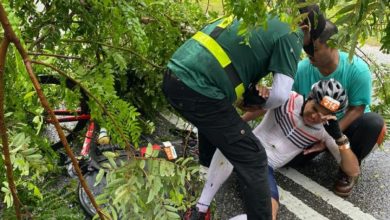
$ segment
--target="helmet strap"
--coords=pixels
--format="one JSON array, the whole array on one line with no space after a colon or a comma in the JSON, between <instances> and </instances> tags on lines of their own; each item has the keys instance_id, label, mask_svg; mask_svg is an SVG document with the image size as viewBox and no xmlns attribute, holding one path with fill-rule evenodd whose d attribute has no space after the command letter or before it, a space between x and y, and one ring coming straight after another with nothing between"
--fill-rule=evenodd
<instances>
[{"instance_id":1,"label":"helmet strap","mask_svg":"<svg viewBox=\"0 0 390 220\"><path fill-rule=\"evenodd\" d=\"M312 98L310 98L310 95L306 100L304 96L304 101L302 107L301 106L300 116L303 117L303 115L304 109L308 101L312 100Z\"/></svg>"}]
</instances>

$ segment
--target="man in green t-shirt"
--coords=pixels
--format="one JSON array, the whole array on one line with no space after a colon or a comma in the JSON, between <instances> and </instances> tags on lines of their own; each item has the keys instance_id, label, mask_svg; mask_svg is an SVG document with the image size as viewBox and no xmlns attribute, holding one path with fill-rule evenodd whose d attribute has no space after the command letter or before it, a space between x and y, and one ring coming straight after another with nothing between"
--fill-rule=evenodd
<instances>
[{"instance_id":1,"label":"man in green t-shirt","mask_svg":"<svg viewBox=\"0 0 390 220\"><path fill-rule=\"evenodd\" d=\"M311 30L306 23L302 23L300 30L292 32L288 24L281 22L277 17L268 17L267 22L267 29L259 27L250 34L248 45L244 41L244 37L238 34L239 26L241 22L229 17L212 22L187 41L177 50L169 61L163 84L163 91L171 105L186 119L195 125L198 129L199 140L200 164L208 167L217 146L223 154L233 165L238 176L249 219L271 219L271 202L267 176L267 158L264 148L252 132L247 123L243 121L233 105L244 103L246 110L253 110L252 104L258 105L265 109L276 108L285 102L289 96L303 44L310 42L310 38L315 39L325 26L325 21L319 11L318 7L310 6L301 11L308 12L311 24ZM273 87L268 98L260 98L256 89L248 89L271 71L273 75ZM209 206L205 204L197 204L197 209L191 218L206 219L205 214Z\"/></svg>"},{"instance_id":2,"label":"man in green t-shirt","mask_svg":"<svg viewBox=\"0 0 390 220\"><path fill-rule=\"evenodd\" d=\"M383 118L379 115L370 111L372 84L372 79L370 70L367 64L360 58L355 56L349 61L348 54L332 47L328 46L327 42L331 36L337 33L337 27L327 20L325 28L317 40L314 41L314 45L307 58L299 62L294 84L292 89L306 97L310 91L312 84L322 79L334 79L340 82L347 92L349 103L348 107L345 113L339 114L337 116L340 127L343 132L349 138L352 150L358 158L360 164L363 159L370 153L376 144L381 142L382 135L386 132ZM348 176L341 171L339 177L335 184L334 191L337 195L344 196L349 196L357 180L357 176ZM310 155L299 155L291 164L301 163L314 157L316 154Z\"/></svg>"}]
</instances>

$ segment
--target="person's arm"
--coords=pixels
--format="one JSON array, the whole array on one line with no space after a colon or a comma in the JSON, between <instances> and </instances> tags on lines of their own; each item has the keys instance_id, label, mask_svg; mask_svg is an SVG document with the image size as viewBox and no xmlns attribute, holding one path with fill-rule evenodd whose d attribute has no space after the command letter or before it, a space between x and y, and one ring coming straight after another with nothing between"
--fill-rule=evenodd
<instances>
[{"instance_id":1,"label":"person's arm","mask_svg":"<svg viewBox=\"0 0 390 220\"><path fill-rule=\"evenodd\" d=\"M349 86L344 84L343 86L348 95L348 106L345 114L343 118L339 122L341 130L344 131L350 126L352 122L362 115L364 114L365 107L371 105L372 87L372 75L368 65L360 58L354 57L353 64L349 67L352 72L351 77L347 78L349 82Z\"/></svg>"},{"instance_id":2,"label":"person's arm","mask_svg":"<svg viewBox=\"0 0 390 220\"><path fill-rule=\"evenodd\" d=\"M294 80L292 78L281 73L274 73L273 79L272 90L264 87L255 86L258 94L254 94L260 96L266 100L265 104L260 105L246 106L243 101L236 103L236 107L237 107L246 112L253 112L244 117L249 117L248 121L253 119L260 115L259 113L264 114L267 109L271 109L276 108L282 105L289 97Z\"/></svg>"},{"instance_id":3,"label":"person's arm","mask_svg":"<svg viewBox=\"0 0 390 220\"><path fill-rule=\"evenodd\" d=\"M348 175L349 176L358 176L360 173L360 169L357 157L356 156L351 149L350 146L348 139L344 134L343 137L335 141L338 143L341 143L345 141L347 142L338 146L340 154L341 159L340 164L340 166L344 173Z\"/></svg>"},{"instance_id":4,"label":"person's arm","mask_svg":"<svg viewBox=\"0 0 390 220\"><path fill-rule=\"evenodd\" d=\"M243 121L247 122L255 119L260 116L265 114L267 110L261 109L258 110L250 112L245 112L241 117Z\"/></svg>"},{"instance_id":5,"label":"person's arm","mask_svg":"<svg viewBox=\"0 0 390 220\"><path fill-rule=\"evenodd\" d=\"M356 155L355 155L351 149L346 147L347 146L342 146L341 148L337 145L334 139L328 135L325 138L325 144L328 149L333 156L337 161L339 163L340 167L344 173L345 173L349 176L356 176L360 173L360 169ZM342 139L341 139L337 141L342 141Z\"/></svg>"},{"instance_id":6,"label":"person's arm","mask_svg":"<svg viewBox=\"0 0 390 220\"><path fill-rule=\"evenodd\" d=\"M294 83L294 79L288 76L281 73L275 73L273 77L273 81L272 88L270 92L269 96L264 106L263 105L263 109L271 109L276 108L282 105L289 97L293 83Z\"/></svg>"},{"instance_id":7,"label":"person's arm","mask_svg":"<svg viewBox=\"0 0 390 220\"><path fill-rule=\"evenodd\" d=\"M346 127L347 129L351 123L359 117L364 114L365 106L363 105L361 106L348 106L347 110L343 118L339 121L339 126L340 124L341 131L345 131Z\"/></svg>"},{"instance_id":8,"label":"person's arm","mask_svg":"<svg viewBox=\"0 0 390 220\"><path fill-rule=\"evenodd\" d=\"M360 173L360 169L358 161L355 154L351 150L349 141L347 136L342 133L338 122L334 119L327 121L327 123L323 125L325 129L329 135L330 136L334 139L335 143L327 141L327 146L330 150L330 151L333 155L334 153L335 146L337 146L340 154L340 166L343 171L349 176L356 176Z\"/></svg>"}]
</instances>

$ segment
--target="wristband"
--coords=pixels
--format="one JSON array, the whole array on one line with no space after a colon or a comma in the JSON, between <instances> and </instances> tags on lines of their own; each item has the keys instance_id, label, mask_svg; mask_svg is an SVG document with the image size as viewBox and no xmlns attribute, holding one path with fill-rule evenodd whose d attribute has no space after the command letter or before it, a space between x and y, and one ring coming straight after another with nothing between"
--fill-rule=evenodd
<instances>
[{"instance_id":1,"label":"wristband","mask_svg":"<svg viewBox=\"0 0 390 220\"><path fill-rule=\"evenodd\" d=\"M336 144L339 146L343 145L348 143L349 145L349 140L347 136L343 134L342 137L337 140L335 140Z\"/></svg>"},{"instance_id":2,"label":"wristband","mask_svg":"<svg viewBox=\"0 0 390 220\"><path fill-rule=\"evenodd\" d=\"M348 143L341 145L339 145L339 150L345 150L350 149L350 144L348 141Z\"/></svg>"}]
</instances>

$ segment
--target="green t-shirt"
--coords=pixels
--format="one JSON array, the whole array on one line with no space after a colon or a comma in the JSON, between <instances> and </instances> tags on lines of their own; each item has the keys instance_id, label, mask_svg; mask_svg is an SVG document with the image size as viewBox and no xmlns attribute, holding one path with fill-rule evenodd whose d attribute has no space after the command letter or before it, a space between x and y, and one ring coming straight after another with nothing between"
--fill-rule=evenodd
<instances>
[{"instance_id":1,"label":"green t-shirt","mask_svg":"<svg viewBox=\"0 0 390 220\"><path fill-rule=\"evenodd\" d=\"M236 20L229 26L218 36L217 41L231 59L233 65L237 71L240 78L244 84L246 89L251 82L256 82L267 74L271 72L284 74L293 78L296 71L302 48L303 40L303 32L300 30L296 32L291 32L289 25L280 21L276 17L268 20L267 30L259 28L252 32L249 41L249 45L245 45L243 36L237 35L240 22ZM168 64L168 68L172 70L178 78L188 86L194 90L208 97L212 98L221 99L226 98L233 103L236 99L235 91L225 71L209 51L193 39L189 39L175 52ZM222 20L219 20L206 26L202 31L209 35Z\"/></svg>"},{"instance_id":2,"label":"green t-shirt","mask_svg":"<svg viewBox=\"0 0 390 220\"><path fill-rule=\"evenodd\" d=\"M366 105L365 113L370 111L369 106L371 102L372 79L370 70L367 64L360 58L354 56L350 63L347 53L339 51L339 63L336 70L328 76L323 76L316 67L311 64L309 59L305 59L298 63L298 67L293 86L293 90L301 94L306 98L310 92L311 87L314 83L322 79L328 79L332 78L340 82L346 91L348 96L348 101L350 106L355 106ZM341 113L336 116L340 119L345 115Z\"/></svg>"}]
</instances>

